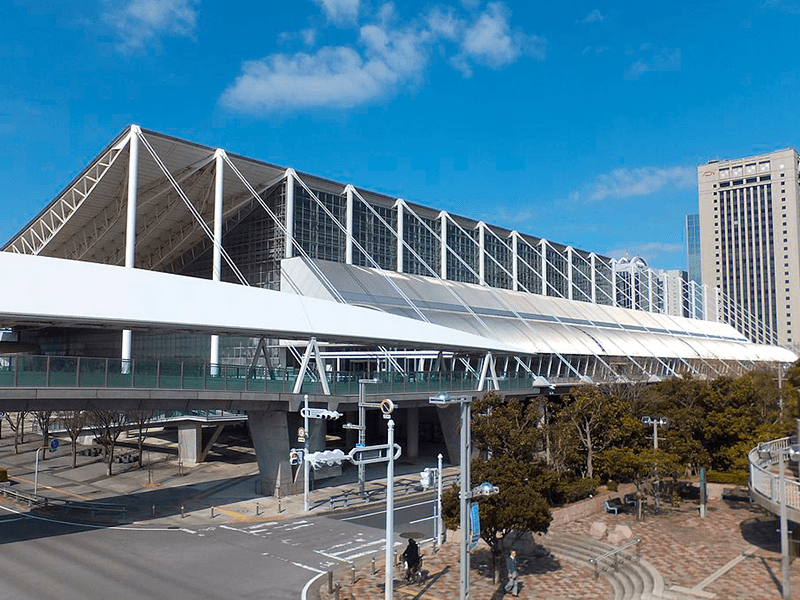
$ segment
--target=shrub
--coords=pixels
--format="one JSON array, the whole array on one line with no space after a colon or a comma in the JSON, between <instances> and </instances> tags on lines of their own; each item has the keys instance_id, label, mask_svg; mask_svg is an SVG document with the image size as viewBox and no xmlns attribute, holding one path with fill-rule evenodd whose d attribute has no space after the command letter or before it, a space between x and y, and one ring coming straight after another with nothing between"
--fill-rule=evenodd
<instances>
[{"instance_id":1,"label":"shrub","mask_svg":"<svg viewBox=\"0 0 800 600\"><path fill-rule=\"evenodd\" d=\"M555 504L569 504L586 498L595 493L596 489L599 484L599 478L596 477L592 478L564 478L559 480L554 488L553 500Z\"/></svg>"},{"instance_id":2,"label":"shrub","mask_svg":"<svg viewBox=\"0 0 800 600\"><path fill-rule=\"evenodd\" d=\"M8 477L7 470L4 468L0 467L0 482L8 482Z\"/></svg>"},{"instance_id":3,"label":"shrub","mask_svg":"<svg viewBox=\"0 0 800 600\"><path fill-rule=\"evenodd\" d=\"M738 470L720 471L708 470L706 474L707 483L715 483L739 485L747 485L749 481L749 472L745 470Z\"/></svg>"}]
</instances>

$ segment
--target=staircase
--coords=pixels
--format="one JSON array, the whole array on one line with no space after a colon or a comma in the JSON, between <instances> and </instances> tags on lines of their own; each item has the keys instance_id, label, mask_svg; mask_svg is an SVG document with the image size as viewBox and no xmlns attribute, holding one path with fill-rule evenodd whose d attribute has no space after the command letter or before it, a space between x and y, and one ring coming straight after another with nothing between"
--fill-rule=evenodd
<instances>
[{"instance_id":1,"label":"staircase","mask_svg":"<svg viewBox=\"0 0 800 600\"><path fill-rule=\"evenodd\" d=\"M677 600L685 597L674 592L665 592L663 578L653 566L637 557L634 548L632 552L626 552L623 560L619 560L615 569L605 562L599 567L601 575L607 579L614 590L614 600ZM614 550L615 546L594 539L590 537L568 532L551 532L539 542L555 556L594 567L593 559Z\"/></svg>"}]
</instances>

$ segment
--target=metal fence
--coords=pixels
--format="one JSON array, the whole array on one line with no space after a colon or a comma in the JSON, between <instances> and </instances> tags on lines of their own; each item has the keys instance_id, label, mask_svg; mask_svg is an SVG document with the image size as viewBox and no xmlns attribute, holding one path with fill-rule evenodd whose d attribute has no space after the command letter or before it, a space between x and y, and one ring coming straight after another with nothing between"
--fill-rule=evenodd
<instances>
[{"instance_id":1,"label":"metal fence","mask_svg":"<svg viewBox=\"0 0 800 600\"><path fill-rule=\"evenodd\" d=\"M766 442L751 450L748 456L750 468L750 488L755 492L777 504L781 502L780 495L779 474L776 466L779 462L779 452L783 453L785 466L789 465L788 453L790 446L796 442L796 437L793 436ZM800 511L800 482L795 478L785 476L786 500L786 506Z\"/></svg>"}]
</instances>

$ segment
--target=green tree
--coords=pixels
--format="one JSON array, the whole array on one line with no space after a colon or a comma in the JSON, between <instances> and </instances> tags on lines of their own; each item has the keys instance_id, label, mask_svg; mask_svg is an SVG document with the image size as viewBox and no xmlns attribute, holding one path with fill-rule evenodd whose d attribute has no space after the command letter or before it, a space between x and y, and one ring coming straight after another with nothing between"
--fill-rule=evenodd
<instances>
[{"instance_id":1,"label":"green tree","mask_svg":"<svg viewBox=\"0 0 800 600\"><path fill-rule=\"evenodd\" d=\"M506 399L495 393L490 393L473 403L471 424L472 442L482 457L472 460L470 488L487 480L500 489L497 495L478 500L481 525L481 537L491 548L494 570L506 543L511 543L527 532L546 532L552 518L546 498L558 481L558 475L547 467L540 455L543 437L539 425L538 403L525 403L518 399ZM443 495L443 519L448 528L457 529L460 522L459 490L454 486Z\"/></svg>"}]
</instances>

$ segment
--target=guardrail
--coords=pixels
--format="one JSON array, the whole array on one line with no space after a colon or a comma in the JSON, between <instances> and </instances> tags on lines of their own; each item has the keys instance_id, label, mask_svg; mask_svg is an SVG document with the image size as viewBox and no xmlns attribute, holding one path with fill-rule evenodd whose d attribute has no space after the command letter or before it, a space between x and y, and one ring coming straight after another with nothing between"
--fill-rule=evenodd
<instances>
[{"instance_id":1,"label":"guardrail","mask_svg":"<svg viewBox=\"0 0 800 600\"><path fill-rule=\"evenodd\" d=\"M0 358L0 388L52 387L65 388L121 388L243 391L272 393L293 391L297 376L293 369L277 369L184 361L178 362L151 360L53 356L7 355ZM354 395L358 393L358 380L368 376L378 381L369 388L370 393L379 394L397 392L422 392L437 393L443 391L475 390L478 374L464 371L449 372L427 371L404 373L393 372L373 373L335 371L327 374L329 386L333 395ZM497 374L500 391L533 388L534 378L526 372L509 371ZM308 373L304 380L304 391L311 393L322 393L322 387L315 373Z\"/></svg>"},{"instance_id":2,"label":"guardrail","mask_svg":"<svg viewBox=\"0 0 800 600\"><path fill-rule=\"evenodd\" d=\"M598 579L601 572L605 572L611 570L616 572L620 565L626 562L640 561L640 547L641 539L637 538L625 544L589 560L594 569L595 579ZM636 546L636 555L626 552L626 549Z\"/></svg>"},{"instance_id":3,"label":"guardrail","mask_svg":"<svg viewBox=\"0 0 800 600\"><path fill-rule=\"evenodd\" d=\"M775 468L779 461L779 452L783 453L786 466L790 464L787 455L790 446L796 443L796 436L791 436L763 443L749 452L748 456L750 468L750 489L754 492L776 504L780 504L781 500L780 495L779 474ZM800 510L800 483L795 477L784 477L786 492L786 506L793 509Z\"/></svg>"},{"instance_id":4,"label":"guardrail","mask_svg":"<svg viewBox=\"0 0 800 600\"><path fill-rule=\"evenodd\" d=\"M73 510L90 512L92 516L101 513L107 513L116 514L124 516L126 513L126 507L121 505L106 503L86 501L76 501L50 498L36 494L21 491L14 489L9 485L0 485L0 495L11 499L18 503L25 504L29 507L39 507L47 509L52 508L60 508L66 511Z\"/></svg>"}]
</instances>

